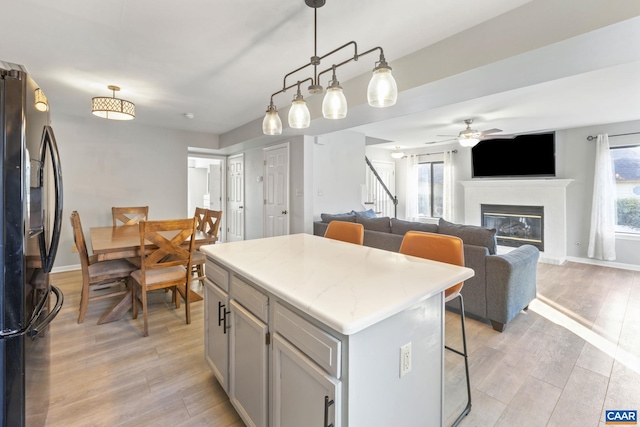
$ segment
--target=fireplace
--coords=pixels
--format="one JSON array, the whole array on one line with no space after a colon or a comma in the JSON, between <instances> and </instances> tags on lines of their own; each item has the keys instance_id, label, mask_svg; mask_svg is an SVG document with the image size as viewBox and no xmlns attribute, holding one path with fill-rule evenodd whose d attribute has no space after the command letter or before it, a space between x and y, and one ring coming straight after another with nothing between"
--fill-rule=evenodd
<instances>
[{"instance_id":1,"label":"fireplace","mask_svg":"<svg viewBox=\"0 0 640 427\"><path fill-rule=\"evenodd\" d=\"M496 236L498 245L517 247L526 244L530 244L537 247L540 251L544 251L544 206L536 206L499 205L481 204L481 215L483 228L496 228Z\"/></svg>"}]
</instances>

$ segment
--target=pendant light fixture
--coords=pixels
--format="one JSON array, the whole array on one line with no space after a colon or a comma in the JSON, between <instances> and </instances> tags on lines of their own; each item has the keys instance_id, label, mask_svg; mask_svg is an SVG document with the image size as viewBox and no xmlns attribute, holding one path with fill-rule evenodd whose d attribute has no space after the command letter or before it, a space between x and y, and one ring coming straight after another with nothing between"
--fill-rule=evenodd
<instances>
[{"instance_id":1,"label":"pendant light fixture","mask_svg":"<svg viewBox=\"0 0 640 427\"><path fill-rule=\"evenodd\" d=\"M102 118L113 120L133 120L135 117L135 106L132 102L121 99L115 97L115 92L121 89L117 86L109 85L107 88L113 92L112 97L96 97L92 98L92 114Z\"/></svg>"},{"instance_id":2,"label":"pendant light fixture","mask_svg":"<svg viewBox=\"0 0 640 427\"><path fill-rule=\"evenodd\" d=\"M305 101L301 93L300 88L300 84L298 84L297 92L293 100L291 107L289 111L288 117L289 127L299 129L308 128L310 125L310 113Z\"/></svg>"},{"instance_id":3,"label":"pendant light fixture","mask_svg":"<svg viewBox=\"0 0 640 427\"><path fill-rule=\"evenodd\" d=\"M275 106L272 101L267 109L266 114L263 120L263 133L266 135L280 135L282 132L282 123Z\"/></svg>"},{"instance_id":4,"label":"pendant light fixture","mask_svg":"<svg viewBox=\"0 0 640 427\"><path fill-rule=\"evenodd\" d=\"M341 119L346 117L348 107L346 98L343 93L342 87L340 86L335 74L335 65L333 68L333 76L325 94L322 106L323 116L328 119Z\"/></svg>"},{"instance_id":5,"label":"pendant light fixture","mask_svg":"<svg viewBox=\"0 0 640 427\"><path fill-rule=\"evenodd\" d=\"M373 52L379 51L379 60L374 68L372 77L367 90L368 102L370 106L381 108L395 105L398 95L396 82L392 75L391 70L385 59L383 49L379 47L372 48L362 53L358 53L358 47L356 41L351 41L337 48L322 56L317 56L317 9L325 5L326 0L305 0L305 4L314 9L314 52L308 63L286 74L283 80L283 88L271 95L271 100L263 121L263 132L267 135L281 135L282 127L279 117L276 122L277 110L273 101L273 97L290 89L297 85L298 89L288 115L290 127L299 129L309 127L310 121L308 109L300 91L300 84L308 80L310 84L308 88L310 94L322 93L323 88L320 82L320 77L331 70L333 74L328 85L322 107L324 117L330 119L340 119L346 117L348 107L346 98L336 77L336 69L361 57ZM318 72L318 68L322 60L349 46L353 47L354 53L352 57L333 65L328 69ZM312 76L287 86L287 78L310 66L314 67Z\"/></svg>"}]
</instances>

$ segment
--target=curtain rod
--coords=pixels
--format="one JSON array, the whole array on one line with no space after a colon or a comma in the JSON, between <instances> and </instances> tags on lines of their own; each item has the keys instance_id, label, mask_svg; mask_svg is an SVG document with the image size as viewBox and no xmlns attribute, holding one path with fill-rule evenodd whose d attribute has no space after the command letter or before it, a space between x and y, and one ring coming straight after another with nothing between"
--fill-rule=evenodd
<instances>
[{"instance_id":1,"label":"curtain rod","mask_svg":"<svg viewBox=\"0 0 640 427\"><path fill-rule=\"evenodd\" d=\"M640 134L640 132L630 132L632 133L616 134L612 135L608 135L608 137L615 137L633 135ZM592 141L597 139L597 136L593 136L589 135L586 139L589 141Z\"/></svg>"},{"instance_id":2,"label":"curtain rod","mask_svg":"<svg viewBox=\"0 0 640 427\"><path fill-rule=\"evenodd\" d=\"M452 149L454 150L450 150L439 152L430 153L418 154L414 154L417 156L425 156L432 155L443 154L449 151L455 154L456 153L459 151L456 149Z\"/></svg>"}]
</instances>

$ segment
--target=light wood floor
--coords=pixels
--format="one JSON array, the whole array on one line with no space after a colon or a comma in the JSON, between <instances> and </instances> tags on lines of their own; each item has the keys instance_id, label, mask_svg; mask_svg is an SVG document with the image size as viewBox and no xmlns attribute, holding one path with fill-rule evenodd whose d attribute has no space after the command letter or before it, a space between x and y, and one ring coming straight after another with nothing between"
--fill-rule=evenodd
<instances>
[{"instance_id":1,"label":"light wood floor","mask_svg":"<svg viewBox=\"0 0 640 427\"><path fill-rule=\"evenodd\" d=\"M460 426L555 426L604 427L604 409L640 409L640 303L640 273L572 263L561 266L540 264L538 272L538 296L529 309L516 317L502 334L496 332L485 322L467 319L467 334L470 356L473 402L472 411ZM56 273L51 280L65 293L65 305L51 327L51 404L46 426L244 426L204 361L203 350L203 303L192 303L192 325L185 325L183 309L173 311L164 300L166 295L158 295L150 308L150 337L142 337L141 320L132 320L130 313L121 321L100 325L95 323L111 301L99 301L90 306L84 324L76 324L81 279L79 272ZM449 425L463 405L466 391L462 358L446 351L445 416ZM458 314L446 312L447 344L461 346Z\"/></svg>"}]
</instances>

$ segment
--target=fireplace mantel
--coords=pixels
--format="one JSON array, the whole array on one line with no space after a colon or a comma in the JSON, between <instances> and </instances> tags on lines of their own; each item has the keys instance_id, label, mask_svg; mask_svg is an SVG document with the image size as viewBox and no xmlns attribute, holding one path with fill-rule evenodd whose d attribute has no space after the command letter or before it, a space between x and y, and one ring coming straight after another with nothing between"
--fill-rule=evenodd
<instances>
[{"instance_id":1,"label":"fireplace mantel","mask_svg":"<svg viewBox=\"0 0 640 427\"><path fill-rule=\"evenodd\" d=\"M478 180L466 181L459 182L465 187L515 187L519 188L526 187L566 187L575 180L571 179L506 179L502 180L488 179L476 179Z\"/></svg>"},{"instance_id":2,"label":"fireplace mantel","mask_svg":"<svg viewBox=\"0 0 640 427\"><path fill-rule=\"evenodd\" d=\"M566 260L567 250L566 191L566 187L574 180L568 179L479 179L459 182L464 186L465 214L465 224L481 225L481 204L506 205L543 206L545 218L544 234L545 248L540 257L541 261L556 264L561 264Z\"/></svg>"}]
</instances>

